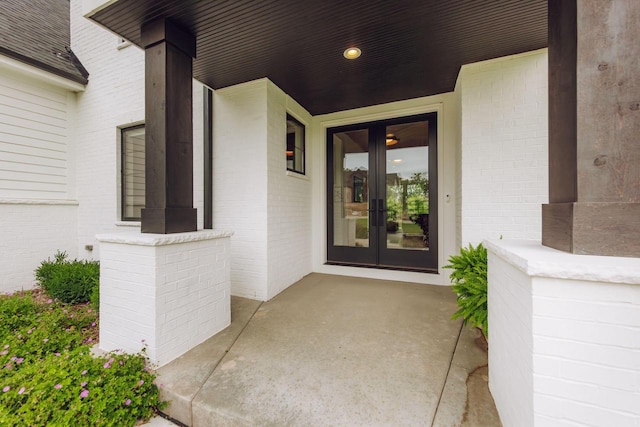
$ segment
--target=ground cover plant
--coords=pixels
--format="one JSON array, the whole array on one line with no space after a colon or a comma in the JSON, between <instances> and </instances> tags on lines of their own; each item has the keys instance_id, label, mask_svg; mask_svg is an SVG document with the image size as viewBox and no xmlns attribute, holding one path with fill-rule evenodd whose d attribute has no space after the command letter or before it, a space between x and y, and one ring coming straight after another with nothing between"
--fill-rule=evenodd
<instances>
[{"instance_id":1,"label":"ground cover plant","mask_svg":"<svg viewBox=\"0 0 640 427\"><path fill-rule=\"evenodd\" d=\"M141 419L146 420L162 407L154 381L155 377L143 352L135 355L114 352L97 358L91 354L91 346L97 341L98 327L98 312L91 303L70 305L54 300L41 290L0 296L0 425L24 426L133 426Z\"/></svg>"}]
</instances>

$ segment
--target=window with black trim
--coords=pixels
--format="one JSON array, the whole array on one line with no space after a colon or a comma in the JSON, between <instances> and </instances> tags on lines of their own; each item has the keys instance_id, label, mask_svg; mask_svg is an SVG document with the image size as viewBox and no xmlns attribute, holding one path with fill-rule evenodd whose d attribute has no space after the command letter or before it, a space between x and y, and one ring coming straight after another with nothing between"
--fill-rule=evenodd
<instances>
[{"instance_id":1,"label":"window with black trim","mask_svg":"<svg viewBox=\"0 0 640 427\"><path fill-rule=\"evenodd\" d=\"M287 170L302 174L305 174L305 126L289 114L287 114L287 120L286 118L287 128L286 151Z\"/></svg>"},{"instance_id":2,"label":"window with black trim","mask_svg":"<svg viewBox=\"0 0 640 427\"><path fill-rule=\"evenodd\" d=\"M122 155L121 164L121 219L124 221L140 221L141 217L141 210L145 205L145 129L144 125L130 127L121 129L121 151Z\"/></svg>"}]
</instances>

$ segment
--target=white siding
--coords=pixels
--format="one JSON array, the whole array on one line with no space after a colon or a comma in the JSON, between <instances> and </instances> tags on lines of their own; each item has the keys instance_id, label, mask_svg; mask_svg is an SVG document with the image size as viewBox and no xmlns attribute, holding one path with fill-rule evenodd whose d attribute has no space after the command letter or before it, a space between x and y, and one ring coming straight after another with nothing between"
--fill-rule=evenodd
<instances>
[{"instance_id":1,"label":"white siding","mask_svg":"<svg viewBox=\"0 0 640 427\"><path fill-rule=\"evenodd\" d=\"M47 83L44 78L6 66L0 66L0 255L0 293L32 288L35 284L34 271L41 261L53 256L57 250L66 251L70 257L75 257L77 252L76 228L77 206L74 187L73 116L75 111L76 95L66 89Z\"/></svg>"},{"instance_id":2,"label":"white siding","mask_svg":"<svg viewBox=\"0 0 640 427\"><path fill-rule=\"evenodd\" d=\"M69 199L71 187L69 180L70 145L70 111L73 107L74 95L63 89L21 75L3 68L0 72L0 199L41 199L58 200Z\"/></svg>"}]
</instances>

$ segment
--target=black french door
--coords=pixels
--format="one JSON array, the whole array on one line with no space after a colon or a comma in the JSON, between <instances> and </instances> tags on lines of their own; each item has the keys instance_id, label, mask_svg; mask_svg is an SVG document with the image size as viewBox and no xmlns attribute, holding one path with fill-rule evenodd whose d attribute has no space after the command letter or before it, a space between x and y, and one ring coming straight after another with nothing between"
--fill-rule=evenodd
<instances>
[{"instance_id":1,"label":"black french door","mask_svg":"<svg viewBox=\"0 0 640 427\"><path fill-rule=\"evenodd\" d=\"M336 264L437 272L437 121L436 113L327 129L327 263Z\"/></svg>"}]
</instances>

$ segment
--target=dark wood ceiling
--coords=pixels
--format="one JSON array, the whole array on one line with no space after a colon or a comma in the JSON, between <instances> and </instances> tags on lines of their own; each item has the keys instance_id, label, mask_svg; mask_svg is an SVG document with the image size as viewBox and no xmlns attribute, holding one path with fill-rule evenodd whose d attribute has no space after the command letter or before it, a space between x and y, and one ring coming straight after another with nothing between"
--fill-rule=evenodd
<instances>
[{"instance_id":1,"label":"dark wood ceiling","mask_svg":"<svg viewBox=\"0 0 640 427\"><path fill-rule=\"evenodd\" d=\"M318 1L264 0L119 0L93 15L92 19L136 44L140 44L140 28L142 24L162 16L169 18L195 35L197 40L197 57L194 62L194 77L215 89L267 77L314 115L453 91L461 65L541 48L547 46L547 0L324 0ZM362 49L362 57L350 61L343 58L343 51L352 45Z\"/></svg>"}]
</instances>

